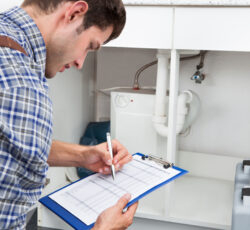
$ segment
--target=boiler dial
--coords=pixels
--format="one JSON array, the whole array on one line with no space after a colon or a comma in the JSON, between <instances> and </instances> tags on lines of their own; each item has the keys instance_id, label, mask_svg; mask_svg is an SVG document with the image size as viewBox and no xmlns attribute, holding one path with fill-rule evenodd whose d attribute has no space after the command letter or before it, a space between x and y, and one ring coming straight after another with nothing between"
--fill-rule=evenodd
<instances>
[{"instance_id":1,"label":"boiler dial","mask_svg":"<svg viewBox=\"0 0 250 230\"><path fill-rule=\"evenodd\" d=\"M128 105L130 101L129 97L124 95L117 95L115 99L115 102L116 106L120 107L124 107L128 106Z\"/></svg>"}]
</instances>

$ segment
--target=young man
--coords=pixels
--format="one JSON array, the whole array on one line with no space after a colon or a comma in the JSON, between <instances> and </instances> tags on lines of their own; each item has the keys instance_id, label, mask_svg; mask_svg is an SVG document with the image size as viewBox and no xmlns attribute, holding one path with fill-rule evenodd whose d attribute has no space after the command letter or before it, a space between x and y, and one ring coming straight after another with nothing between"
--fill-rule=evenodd
<instances>
[{"instance_id":1,"label":"young man","mask_svg":"<svg viewBox=\"0 0 250 230\"><path fill-rule=\"evenodd\" d=\"M87 0L83 1L71 0L25 0L21 7L16 7L0 15L0 159L0 229L25 229L26 214L31 206L35 204L39 198L43 187L48 166L82 166L94 171L106 174L110 173L111 158L108 152L106 143L91 147L65 143L57 141L52 141L52 105L48 93L48 87L46 78L51 78L68 68L74 66L80 69L88 52L92 50L97 50L103 44L119 36L125 24L125 11L121 0ZM132 222L138 204L133 205L123 214L123 209L131 197L127 194L120 199L116 205L103 212L98 218L94 230L126 229ZM113 161L117 171L132 159L127 150L117 141L113 141L113 150L115 155Z\"/></svg>"}]
</instances>

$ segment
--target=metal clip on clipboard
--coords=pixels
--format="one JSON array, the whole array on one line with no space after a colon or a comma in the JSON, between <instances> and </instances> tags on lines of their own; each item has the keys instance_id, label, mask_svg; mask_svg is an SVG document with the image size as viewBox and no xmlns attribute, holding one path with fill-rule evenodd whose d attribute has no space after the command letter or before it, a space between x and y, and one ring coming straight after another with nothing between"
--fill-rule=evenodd
<instances>
[{"instance_id":1,"label":"metal clip on clipboard","mask_svg":"<svg viewBox=\"0 0 250 230\"><path fill-rule=\"evenodd\" d=\"M161 158L150 155L143 155L142 158L142 160L147 160L145 159L152 160L157 163L160 164L162 164L165 169L166 169L173 166L174 164L164 160Z\"/></svg>"}]
</instances>

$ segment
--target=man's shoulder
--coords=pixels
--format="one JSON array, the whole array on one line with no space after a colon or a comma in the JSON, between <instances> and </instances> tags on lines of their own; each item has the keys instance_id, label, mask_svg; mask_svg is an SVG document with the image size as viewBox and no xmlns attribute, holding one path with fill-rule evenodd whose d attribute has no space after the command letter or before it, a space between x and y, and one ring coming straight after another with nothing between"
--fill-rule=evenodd
<instances>
[{"instance_id":1,"label":"man's shoulder","mask_svg":"<svg viewBox=\"0 0 250 230\"><path fill-rule=\"evenodd\" d=\"M48 91L48 86L47 81L44 80L44 71L41 65L33 61L33 59L20 52L16 50L13 50L9 48L0 48L0 90L7 90L11 88L22 87L28 87L42 91Z\"/></svg>"},{"instance_id":2,"label":"man's shoulder","mask_svg":"<svg viewBox=\"0 0 250 230\"><path fill-rule=\"evenodd\" d=\"M13 40L15 41L23 47L23 46L27 46L27 40L23 30L7 15L9 15L11 11L5 11L7 12L2 12L0 15L0 35L9 37Z\"/></svg>"},{"instance_id":3,"label":"man's shoulder","mask_svg":"<svg viewBox=\"0 0 250 230\"><path fill-rule=\"evenodd\" d=\"M40 66L33 66L32 68L32 62L31 64L27 63L30 59L27 57L25 57L27 61L26 63L19 60L15 61L15 60L7 61L2 58L0 58L0 91L12 89L10 88L17 88L21 87L34 89L44 93L44 94L48 94L49 89L47 80L44 80L44 74L43 70L39 70ZM1 49L0 51L0 57L1 55Z\"/></svg>"},{"instance_id":4,"label":"man's shoulder","mask_svg":"<svg viewBox=\"0 0 250 230\"><path fill-rule=\"evenodd\" d=\"M14 87L25 86L47 90L48 86L44 74L45 69L45 65L46 51L41 54L37 51L43 50L41 49L47 50L43 43L39 43L41 35L39 30L34 22L30 17L22 8L15 7L5 12L0 13L0 35L5 36L10 38L19 44L26 52L28 56L21 52L17 50L6 47L0 47L0 88L5 89Z\"/></svg>"},{"instance_id":5,"label":"man's shoulder","mask_svg":"<svg viewBox=\"0 0 250 230\"><path fill-rule=\"evenodd\" d=\"M19 7L14 7L4 12L0 13L0 35L11 38L15 42L19 44L25 51L31 59L32 58L38 62L46 58L46 48L43 40L42 35L34 20L30 17L26 11ZM39 57L38 51L42 51L41 50L45 51ZM13 52L13 49L8 51ZM18 57L21 58L20 54Z\"/></svg>"}]
</instances>

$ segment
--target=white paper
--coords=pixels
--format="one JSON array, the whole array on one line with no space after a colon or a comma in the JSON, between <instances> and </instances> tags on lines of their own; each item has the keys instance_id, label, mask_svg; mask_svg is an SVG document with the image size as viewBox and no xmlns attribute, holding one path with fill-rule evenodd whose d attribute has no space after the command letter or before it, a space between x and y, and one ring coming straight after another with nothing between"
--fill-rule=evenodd
<instances>
[{"instance_id":1,"label":"white paper","mask_svg":"<svg viewBox=\"0 0 250 230\"><path fill-rule=\"evenodd\" d=\"M162 165L159 165L152 161L146 160L142 160L140 156L135 155L133 161L125 165L122 170L116 173L116 178L114 182L111 175L94 174L67 187L49 196L52 199L71 213L87 225L94 223L101 212L109 207L113 206L119 199L122 196L126 193L130 193L132 197L132 200L150 189L180 173L181 172L173 168L164 169Z\"/></svg>"}]
</instances>

